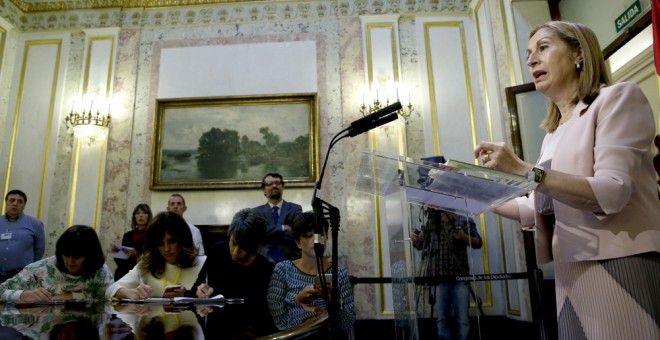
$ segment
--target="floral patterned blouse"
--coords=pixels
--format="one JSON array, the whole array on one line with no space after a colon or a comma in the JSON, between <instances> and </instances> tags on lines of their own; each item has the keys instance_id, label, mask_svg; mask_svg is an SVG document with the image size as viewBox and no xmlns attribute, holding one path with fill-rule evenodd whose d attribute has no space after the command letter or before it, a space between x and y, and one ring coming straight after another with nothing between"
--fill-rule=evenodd
<instances>
[{"instance_id":1,"label":"floral patterned blouse","mask_svg":"<svg viewBox=\"0 0 660 340\"><path fill-rule=\"evenodd\" d=\"M105 289L114 282L112 274L105 263L92 277L88 278L81 276L75 276L61 272L57 267L57 263L56 256L51 256L28 265L20 272L10 279L0 285L0 301L20 301L20 297L23 291L36 289L42 286L48 290L52 296L70 292L74 299L95 300L105 300Z\"/></svg>"}]
</instances>

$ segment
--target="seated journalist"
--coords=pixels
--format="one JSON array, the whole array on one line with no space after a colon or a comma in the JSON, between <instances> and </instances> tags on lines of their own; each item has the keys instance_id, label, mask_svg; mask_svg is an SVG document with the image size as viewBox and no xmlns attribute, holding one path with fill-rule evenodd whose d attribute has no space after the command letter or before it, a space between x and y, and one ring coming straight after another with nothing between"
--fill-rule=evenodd
<instances>
[{"instance_id":1,"label":"seated journalist","mask_svg":"<svg viewBox=\"0 0 660 340\"><path fill-rule=\"evenodd\" d=\"M197 297L203 298L221 294L227 299L244 299L244 305L233 305L225 311L215 311L209 316L211 320L217 318L225 321L219 323L209 322L210 327L216 324L221 325L224 329L223 333L263 335L271 333L276 330L269 312L266 296L270 279L274 265L263 256L257 253L266 223L265 219L253 209L246 208L241 210L234 215L228 231L229 243L218 243L209 254L209 258L205 265L207 277L200 276L195 284Z\"/></svg>"},{"instance_id":2,"label":"seated journalist","mask_svg":"<svg viewBox=\"0 0 660 340\"><path fill-rule=\"evenodd\" d=\"M192 235L188 226L181 216L170 212L161 212L151 220L146 232L144 252L137 265L123 277L106 289L106 298L115 298L142 299L150 297L163 297L166 287L173 286L177 287L167 296L194 296L194 291L191 290L199 275L206 260L206 256L198 256L197 249L193 244Z\"/></svg>"},{"instance_id":3,"label":"seated journalist","mask_svg":"<svg viewBox=\"0 0 660 340\"><path fill-rule=\"evenodd\" d=\"M16 275L0 285L0 301L37 301L60 300L104 300L105 289L113 282L113 277L105 262L103 252L96 232L91 227L80 225L74 225L68 229L61 235L56 244L56 255L38 261L28 265Z\"/></svg>"},{"instance_id":4,"label":"seated journalist","mask_svg":"<svg viewBox=\"0 0 660 340\"><path fill-rule=\"evenodd\" d=\"M292 226L293 234L297 245L301 250L302 257L300 259L283 261L276 264L270 281L267 298L272 318L279 330L284 330L299 325L309 318L317 316L320 311L326 308L326 302L322 295L322 287L315 287L315 279L318 275L314 242L314 212L306 212L296 217ZM349 280L347 270L342 267L338 268L339 275L338 279L340 296L340 324L342 331L349 332L355 321L354 301L352 289ZM325 244L328 227L327 221L323 221L323 238ZM330 263L324 262L324 272L332 274Z\"/></svg>"}]
</instances>

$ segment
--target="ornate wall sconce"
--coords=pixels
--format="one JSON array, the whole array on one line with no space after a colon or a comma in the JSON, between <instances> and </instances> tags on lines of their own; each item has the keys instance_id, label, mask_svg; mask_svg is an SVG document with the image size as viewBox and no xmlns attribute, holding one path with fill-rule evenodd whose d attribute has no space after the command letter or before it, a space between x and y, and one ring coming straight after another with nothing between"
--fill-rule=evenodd
<instances>
[{"instance_id":1,"label":"ornate wall sconce","mask_svg":"<svg viewBox=\"0 0 660 340\"><path fill-rule=\"evenodd\" d=\"M110 109L110 105L107 106L108 108L107 112L102 113L98 106L94 108L94 100L90 100L88 105L84 105L84 107L89 107L89 110L82 109L82 111L76 109L72 103L71 111L65 118L65 123L67 127L72 129L75 136L80 138L87 137L93 138L107 135L107 131L111 120ZM95 108L97 112L93 113Z\"/></svg>"},{"instance_id":2,"label":"ornate wall sconce","mask_svg":"<svg viewBox=\"0 0 660 340\"><path fill-rule=\"evenodd\" d=\"M370 86L372 91L368 92L370 99L363 93L363 102L359 110L363 117L374 112L379 109L387 106L397 101L400 101L399 94L399 83L393 83L383 88L379 88L374 85ZM396 112L406 125L412 114L416 112L411 102L411 95L409 91L408 96L408 103L403 105L403 108ZM384 103L380 100L381 96L384 97Z\"/></svg>"}]
</instances>

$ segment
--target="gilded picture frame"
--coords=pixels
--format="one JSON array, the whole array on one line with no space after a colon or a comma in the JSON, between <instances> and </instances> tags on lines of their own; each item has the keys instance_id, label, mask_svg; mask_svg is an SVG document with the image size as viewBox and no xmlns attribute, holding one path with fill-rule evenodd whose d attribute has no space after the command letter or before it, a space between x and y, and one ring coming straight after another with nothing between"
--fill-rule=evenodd
<instances>
[{"instance_id":1,"label":"gilded picture frame","mask_svg":"<svg viewBox=\"0 0 660 340\"><path fill-rule=\"evenodd\" d=\"M150 190L214 189L234 189L258 187L264 174L276 171L286 177L287 187L312 187L318 175L319 157L318 146L318 113L317 94L304 94L205 98L157 99L154 123Z\"/></svg>"}]
</instances>

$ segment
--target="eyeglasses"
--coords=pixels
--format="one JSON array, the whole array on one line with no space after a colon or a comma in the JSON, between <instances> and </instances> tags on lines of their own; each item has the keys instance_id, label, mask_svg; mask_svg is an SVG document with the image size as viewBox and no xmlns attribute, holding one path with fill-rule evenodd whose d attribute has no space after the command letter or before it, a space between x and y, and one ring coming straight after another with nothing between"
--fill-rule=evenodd
<instances>
[{"instance_id":1,"label":"eyeglasses","mask_svg":"<svg viewBox=\"0 0 660 340\"><path fill-rule=\"evenodd\" d=\"M273 181L271 182L264 182L264 185L267 186L281 185L283 184L282 181Z\"/></svg>"}]
</instances>

